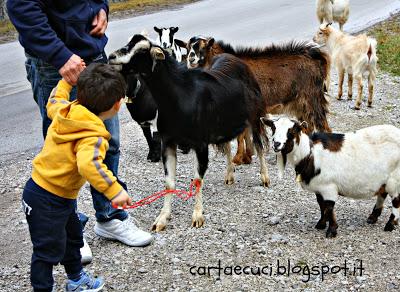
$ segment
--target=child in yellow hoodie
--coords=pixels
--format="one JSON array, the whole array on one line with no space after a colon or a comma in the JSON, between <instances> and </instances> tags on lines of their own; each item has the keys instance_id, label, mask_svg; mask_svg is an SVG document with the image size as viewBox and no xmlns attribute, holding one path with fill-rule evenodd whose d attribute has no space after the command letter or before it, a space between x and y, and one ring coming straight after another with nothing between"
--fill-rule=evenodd
<instances>
[{"instance_id":1,"label":"child in yellow hoodie","mask_svg":"<svg viewBox=\"0 0 400 292\"><path fill-rule=\"evenodd\" d=\"M124 206L133 204L131 198L103 162L108 146L110 135L102 122L118 113L125 94L126 85L122 76L110 66L106 64L92 63L80 75L77 85L77 101L69 102L69 96L72 86L62 79L52 93L47 104L47 114L52 121L42 150L33 161L32 177L27 183L24 189L22 203L26 216L33 245L33 252L31 266L31 283L35 291L52 291L54 283L52 272L53 266L59 263L63 264L68 277L66 291L100 291L104 285L104 281L101 277L95 278L82 269L80 249L83 245L82 227L77 215L76 204L78 193L83 184L87 181L116 205Z\"/></svg>"}]
</instances>

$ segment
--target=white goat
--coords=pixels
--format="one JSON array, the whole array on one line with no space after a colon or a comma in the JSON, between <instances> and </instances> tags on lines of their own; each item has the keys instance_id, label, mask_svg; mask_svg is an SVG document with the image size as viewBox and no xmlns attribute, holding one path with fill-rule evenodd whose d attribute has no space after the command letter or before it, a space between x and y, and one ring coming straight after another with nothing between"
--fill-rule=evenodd
<instances>
[{"instance_id":1,"label":"white goat","mask_svg":"<svg viewBox=\"0 0 400 292\"><path fill-rule=\"evenodd\" d=\"M353 77L358 81L358 95L356 100L355 109L360 109L362 100L363 82L363 77L368 75L368 87L369 91L368 102L368 106L371 108L377 70L377 64L378 58L376 54L376 48L377 44L376 40L364 34L356 36L352 36L335 29L328 24L322 24L313 39L318 44L326 46L328 52L331 56L333 62L338 72L339 78L339 87L337 100L341 100L343 93L343 84L345 71L348 73L348 99L352 100L352 93Z\"/></svg>"},{"instance_id":2,"label":"white goat","mask_svg":"<svg viewBox=\"0 0 400 292\"><path fill-rule=\"evenodd\" d=\"M400 129L390 125L384 125L374 126L343 134L323 133L315 133L310 136L306 135L304 131L307 126L305 122L301 123L285 117L274 119L262 118L265 125L271 127L273 134L273 148L278 157L278 164L282 173L287 161L295 167L296 179L304 189L315 193L321 210L321 218L316 225L316 229L325 229L327 219L329 224L325 237L335 237L337 233L337 225L334 210L334 206L339 196L361 199L377 198L376 205L368 219L368 223L375 223L382 212L383 204L388 193L392 199L392 214L384 229L386 231L392 231L399 218L400 196Z\"/></svg>"},{"instance_id":3,"label":"white goat","mask_svg":"<svg viewBox=\"0 0 400 292\"><path fill-rule=\"evenodd\" d=\"M349 17L349 0L317 0L316 2L317 16L321 24L324 22L331 23L334 21L339 23L340 29L343 32L343 26L347 21Z\"/></svg>"}]
</instances>

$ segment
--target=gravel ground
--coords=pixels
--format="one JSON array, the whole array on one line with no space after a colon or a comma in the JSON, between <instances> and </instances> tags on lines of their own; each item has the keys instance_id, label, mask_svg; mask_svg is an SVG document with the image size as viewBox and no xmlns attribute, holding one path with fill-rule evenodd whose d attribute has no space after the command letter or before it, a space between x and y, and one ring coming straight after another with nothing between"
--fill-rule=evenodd
<instances>
[{"instance_id":1,"label":"gravel ground","mask_svg":"<svg viewBox=\"0 0 400 292\"><path fill-rule=\"evenodd\" d=\"M400 228L390 233L384 232L383 228L390 214L390 205L387 200L382 216L375 226L367 225L366 220L374 204L374 200L360 201L340 198L336 206L339 227L337 239L325 239L324 232L313 229L319 217L319 209L314 195L301 190L294 180L294 171L288 168L283 179L279 179L274 155L270 152L267 157L272 185L269 189L260 186L259 165L257 161L251 165L237 167L235 174L236 182L232 187L224 185L225 158L211 151L209 167L203 192L206 223L202 229L190 228L193 201L174 201L172 219L164 232L155 235L154 244L144 248L129 248L117 242L107 241L96 236L93 231L94 215L88 186L84 186L79 202L79 208L91 217L86 229L86 234L94 255L93 263L86 268L106 278L106 291L281 291L286 290L323 291L333 290L338 291L384 291L400 289L400 276L398 272L400 260L398 249L400 242ZM21 153L19 159L0 164L0 207L0 291L29 291L29 267L31 252L31 244L25 218L20 209L20 197L24 184L29 177L31 169L31 161L36 153ZM337 132L353 130L372 125L387 123L400 127L400 78L381 73L377 77L376 95L372 108L367 108L364 103L360 112L349 108L355 102L331 100L330 126ZM120 172L122 179L126 181L135 200L163 189L163 173L161 164L153 164L146 161L147 147L140 129L124 110L121 115L121 157ZM222 268L233 266L272 267L272 276L267 268L267 275L231 275L228 268L218 277L218 270L213 269L208 276L201 267L217 266L220 259ZM145 230L150 228L162 205L162 199L149 206L130 211L138 225ZM188 155L178 154L177 188L187 188L193 173L193 152ZM326 266L342 266L346 263L349 269L345 276L343 268L339 273L307 276L307 268ZM275 275L278 259L280 265L299 265L303 271L299 274ZM62 267L55 268L55 276L59 289L63 287L65 280ZM332 95L336 97L337 87L335 73L332 77ZM361 277L359 268L353 275L354 267L360 267L360 259L364 270Z\"/></svg>"}]
</instances>

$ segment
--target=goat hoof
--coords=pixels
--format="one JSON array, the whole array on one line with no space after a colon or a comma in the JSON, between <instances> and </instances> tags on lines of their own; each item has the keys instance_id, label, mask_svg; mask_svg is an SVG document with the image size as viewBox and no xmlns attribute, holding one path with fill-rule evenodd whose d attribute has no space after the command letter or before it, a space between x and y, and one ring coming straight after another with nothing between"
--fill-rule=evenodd
<instances>
[{"instance_id":1,"label":"goat hoof","mask_svg":"<svg viewBox=\"0 0 400 292\"><path fill-rule=\"evenodd\" d=\"M225 182L226 185L230 185L234 184L234 178L227 178L226 177Z\"/></svg>"},{"instance_id":2,"label":"goat hoof","mask_svg":"<svg viewBox=\"0 0 400 292\"><path fill-rule=\"evenodd\" d=\"M337 231L335 230L329 229L329 227L326 233L326 238L332 238L336 237L337 233Z\"/></svg>"},{"instance_id":3,"label":"goat hoof","mask_svg":"<svg viewBox=\"0 0 400 292\"><path fill-rule=\"evenodd\" d=\"M368 106L370 108L372 108L372 103L368 103L367 107Z\"/></svg>"},{"instance_id":4,"label":"goat hoof","mask_svg":"<svg viewBox=\"0 0 400 292\"><path fill-rule=\"evenodd\" d=\"M158 157L156 158L152 158L151 157L150 162L156 163L154 162L159 162L160 160L160 158Z\"/></svg>"},{"instance_id":5,"label":"goat hoof","mask_svg":"<svg viewBox=\"0 0 400 292\"><path fill-rule=\"evenodd\" d=\"M352 100L352 95L348 95L348 100Z\"/></svg>"},{"instance_id":6,"label":"goat hoof","mask_svg":"<svg viewBox=\"0 0 400 292\"><path fill-rule=\"evenodd\" d=\"M370 224L375 224L377 221L379 219L374 216L370 216L369 218L368 216L367 223Z\"/></svg>"},{"instance_id":7,"label":"goat hoof","mask_svg":"<svg viewBox=\"0 0 400 292\"><path fill-rule=\"evenodd\" d=\"M165 230L166 226L167 225L156 223L158 224L153 224L151 230L152 231L156 232L160 232L164 230Z\"/></svg>"},{"instance_id":8,"label":"goat hoof","mask_svg":"<svg viewBox=\"0 0 400 292\"><path fill-rule=\"evenodd\" d=\"M326 222L324 222L318 221L318 222L315 226L316 229L320 230L324 230L326 227Z\"/></svg>"},{"instance_id":9,"label":"goat hoof","mask_svg":"<svg viewBox=\"0 0 400 292\"><path fill-rule=\"evenodd\" d=\"M153 152L149 152L148 157L147 155L147 160L151 162L159 162L161 158L161 154L159 153Z\"/></svg>"},{"instance_id":10,"label":"goat hoof","mask_svg":"<svg viewBox=\"0 0 400 292\"><path fill-rule=\"evenodd\" d=\"M359 106L355 105L357 106L352 107L353 110L360 110L360 106Z\"/></svg>"},{"instance_id":11,"label":"goat hoof","mask_svg":"<svg viewBox=\"0 0 400 292\"><path fill-rule=\"evenodd\" d=\"M262 181L261 185L264 187L269 187L270 185L270 179L271 178L267 177L262 176Z\"/></svg>"},{"instance_id":12,"label":"goat hoof","mask_svg":"<svg viewBox=\"0 0 400 292\"><path fill-rule=\"evenodd\" d=\"M203 226L205 221L204 217L201 213L200 215L193 214L192 221L192 225L190 226L197 228L199 228Z\"/></svg>"},{"instance_id":13,"label":"goat hoof","mask_svg":"<svg viewBox=\"0 0 400 292\"><path fill-rule=\"evenodd\" d=\"M165 230L167 223L170 218L170 213L163 211L162 211L158 217L157 217L152 226L152 231L159 232Z\"/></svg>"},{"instance_id":14,"label":"goat hoof","mask_svg":"<svg viewBox=\"0 0 400 292\"><path fill-rule=\"evenodd\" d=\"M390 232L394 230L395 229L394 224L390 222L390 223L388 222L385 226L384 231L388 231Z\"/></svg>"}]
</instances>

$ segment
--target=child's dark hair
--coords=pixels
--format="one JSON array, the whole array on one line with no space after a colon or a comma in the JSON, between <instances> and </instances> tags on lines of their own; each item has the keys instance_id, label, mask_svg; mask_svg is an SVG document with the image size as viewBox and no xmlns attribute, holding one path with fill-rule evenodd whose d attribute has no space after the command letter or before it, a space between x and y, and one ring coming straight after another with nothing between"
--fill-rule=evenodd
<instances>
[{"instance_id":1,"label":"child's dark hair","mask_svg":"<svg viewBox=\"0 0 400 292\"><path fill-rule=\"evenodd\" d=\"M84 70L80 74L77 84L77 99L79 103L87 108L88 110L97 115L110 109L116 102L125 97L126 87L125 81L122 75L111 66L107 64L97 63L92 63Z\"/></svg>"}]
</instances>

